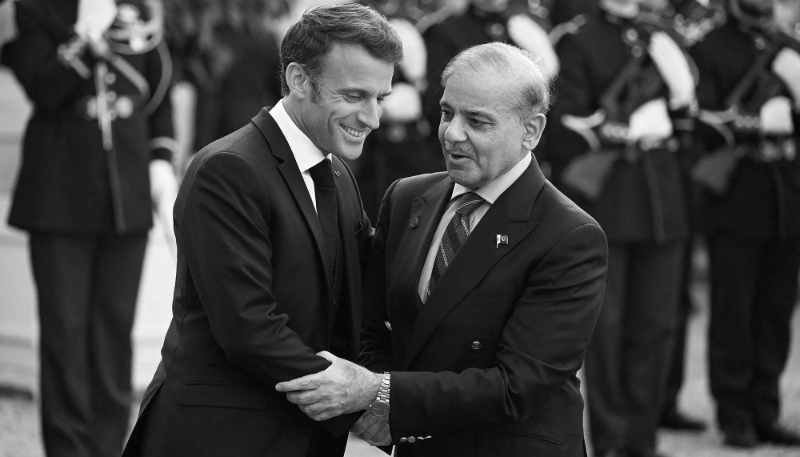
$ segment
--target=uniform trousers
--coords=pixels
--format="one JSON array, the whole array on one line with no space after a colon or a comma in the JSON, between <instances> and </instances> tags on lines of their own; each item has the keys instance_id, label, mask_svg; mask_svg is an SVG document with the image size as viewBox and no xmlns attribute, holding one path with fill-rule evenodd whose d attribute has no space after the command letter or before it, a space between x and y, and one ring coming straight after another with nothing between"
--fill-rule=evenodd
<instances>
[{"instance_id":1,"label":"uniform trousers","mask_svg":"<svg viewBox=\"0 0 800 457\"><path fill-rule=\"evenodd\" d=\"M131 399L131 369L132 355L131 334L141 273L147 241L147 233L126 236L84 235L31 233L29 242L32 267L38 295L38 308L40 327L40 386L42 431L46 454L51 457L116 457L121 454L128 427Z\"/></svg>"},{"instance_id":2,"label":"uniform trousers","mask_svg":"<svg viewBox=\"0 0 800 457\"><path fill-rule=\"evenodd\" d=\"M786 365L790 344L791 318L797 296L798 274L800 267L800 240L781 241L776 239L759 241L745 239L725 233L720 233L708 239L711 286L711 309L708 340L709 381L712 393L716 402L718 424L723 431L736 433L752 427L763 427L778 419L780 412L779 378Z\"/></svg>"},{"instance_id":3,"label":"uniform trousers","mask_svg":"<svg viewBox=\"0 0 800 457\"><path fill-rule=\"evenodd\" d=\"M609 261L604 302L585 360L586 368L588 407L592 442L596 453L613 449L628 449L647 452L655 449L658 420L662 406L669 363L672 353L676 326L683 242L674 241L664 244L647 243L637 244L609 244Z\"/></svg>"}]
</instances>

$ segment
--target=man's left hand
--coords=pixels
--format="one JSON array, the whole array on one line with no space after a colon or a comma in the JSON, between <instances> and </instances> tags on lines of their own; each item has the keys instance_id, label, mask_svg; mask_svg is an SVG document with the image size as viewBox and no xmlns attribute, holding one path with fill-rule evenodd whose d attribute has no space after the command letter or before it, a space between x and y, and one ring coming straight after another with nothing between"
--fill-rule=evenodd
<instances>
[{"instance_id":1,"label":"man's left hand","mask_svg":"<svg viewBox=\"0 0 800 457\"><path fill-rule=\"evenodd\" d=\"M376 416L369 411L366 411L353 426L349 431L369 444L375 446L386 446L392 444L389 421L389 416L381 417Z\"/></svg>"},{"instance_id":2,"label":"man's left hand","mask_svg":"<svg viewBox=\"0 0 800 457\"><path fill-rule=\"evenodd\" d=\"M286 392L288 401L298 405L303 412L316 421L321 421L344 414L366 409L376 397L383 375L370 372L365 368L335 356L326 351L321 351L318 355L332 362L326 370L289 381L281 382L276 385L276 390L280 392Z\"/></svg>"}]
</instances>

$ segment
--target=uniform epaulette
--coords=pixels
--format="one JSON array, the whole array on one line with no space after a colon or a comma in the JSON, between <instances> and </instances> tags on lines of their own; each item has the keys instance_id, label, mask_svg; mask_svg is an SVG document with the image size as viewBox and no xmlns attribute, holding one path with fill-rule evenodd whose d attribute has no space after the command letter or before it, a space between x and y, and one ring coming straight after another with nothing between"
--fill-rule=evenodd
<instances>
[{"instance_id":1,"label":"uniform epaulette","mask_svg":"<svg viewBox=\"0 0 800 457\"><path fill-rule=\"evenodd\" d=\"M588 21L585 14L578 14L569 21L557 25L550 31L550 39L554 47L565 35L572 34L576 34Z\"/></svg>"}]
</instances>

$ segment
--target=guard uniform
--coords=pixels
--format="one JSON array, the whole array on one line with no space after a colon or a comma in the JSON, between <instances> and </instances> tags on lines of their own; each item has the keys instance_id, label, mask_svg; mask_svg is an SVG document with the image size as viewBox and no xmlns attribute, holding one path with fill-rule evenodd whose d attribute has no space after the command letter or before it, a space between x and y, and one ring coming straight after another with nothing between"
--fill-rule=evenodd
<instances>
[{"instance_id":1,"label":"guard uniform","mask_svg":"<svg viewBox=\"0 0 800 457\"><path fill-rule=\"evenodd\" d=\"M740 437L764 429L777 421L780 413L779 378L785 367L790 347L791 317L796 299L800 264L800 161L797 157L800 119L795 99L791 117L794 130L784 135L759 134L759 111L765 102L764 91L775 91L771 95L791 98L791 94L770 68L770 61L757 63L763 56L785 46L774 42L770 38L733 20L710 34L692 49L701 76L697 94L701 108L713 115L707 125L698 125L698 137L704 144L707 157L737 156L724 189L703 186L701 221L709 252L711 289L711 312L708 338L710 387L716 403L716 418L722 432L736 444ZM725 120L725 112L735 104L737 115Z\"/></svg>"},{"instance_id":2,"label":"guard uniform","mask_svg":"<svg viewBox=\"0 0 800 457\"><path fill-rule=\"evenodd\" d=\"M689 231L677 154L681 146L675 135L682 129L691 127L689 109L670 112L666 122L672 124L672 134L658 140L630 142L626 140L630 112L645 103L667 96L663 82L646 53L650 34L658 30L654 25L603 13L573 33L564 35L555 49L561 61L561 70L555 85L557 97L549 118L551 148L548 156L553 168L553 182L599 222L609 239L609 266L604 304L594 335L586 354L588 405L592 438L596 456L626 451L630 455L648 455L656 449L656 432L668 366L663 362L671 356L676 321L682 244ZM592 185L588 187L573 187L575 181L567 178L578 162L586 165L576 175Z\"/></svg>"},{"instance_id":3,"label":"guard uniform","mask_svg":"<svg viewBox=\"0 0 800 457\"><path fill-rule=\"evenodd\" d=\"M47 454L63 456L119 456L127 430L131 397L131 332L148 231L152 224L152 202L148 172L151 159L170 160L174 141L169 96L170 75L166 47L134 31L147 24L151 9L139 2L118 3L115 23L107 32L112 51L103 59L93 57L71 29L77 18L77 1L22 0L16 3L19 37L4 47L1 62L12 69L34 107L24 138L22 162L14 192L8 224L29 232L32 266L37 289L40 329L42 431Z\"/></svg>"}]
</instances>

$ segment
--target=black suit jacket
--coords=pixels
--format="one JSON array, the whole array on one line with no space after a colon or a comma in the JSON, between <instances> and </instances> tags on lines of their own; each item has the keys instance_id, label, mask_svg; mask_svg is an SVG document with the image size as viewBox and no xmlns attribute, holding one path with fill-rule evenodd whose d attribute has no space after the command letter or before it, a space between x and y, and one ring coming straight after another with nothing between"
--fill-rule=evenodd
<instances>
[{"instance_id":1,"label":"black suit jacket","mask_svg":"<svg viewBox=\"0 0 800 457\"><path fill-rule=\"evenodd\" d=\"M162 351L163 359L144 397L139 419L124 455L173 456L231 455L242 456L304 456L314 422L273 388L276 383L326 369L331 364L314 352L330 348L335 312L347 321L345 334L339 336L348 345L336 351L356 360L360 325L362 243L367 242L371 227L364 213L352 173L339 159L333 156L333 168L337 171L338 207L345 275L341 301L331 303L323 260L323 237L314 208L293 155L277 124L265 108L245 127L209 145L195 157L180 188L174 212L178 249L177 275L172 320ZM328 422L331 431L342 435L356 419L344 417Z\"/></svg>"},{"instance_id":2,"label":"black suit jacket","mask_svg":"<svg viewBox=\"0 0 800 457\"><path fill-rule=\"evenodd\" d=\"M390 420L393 442L398 445L398 455L584 456L582 417L583 405L577 376L602 303L607 260L606 237L596 222L545 180L535 160L521 177L497 199L460 249L423 307L417 293L417 283L434 233L449 200L454 184L445 172L399 180L386 192L365 277L365 307L361 362L375 371L392 370ZM508 235L508 244L497 244L497 235Z\"/></svg>"}]
</instances>

